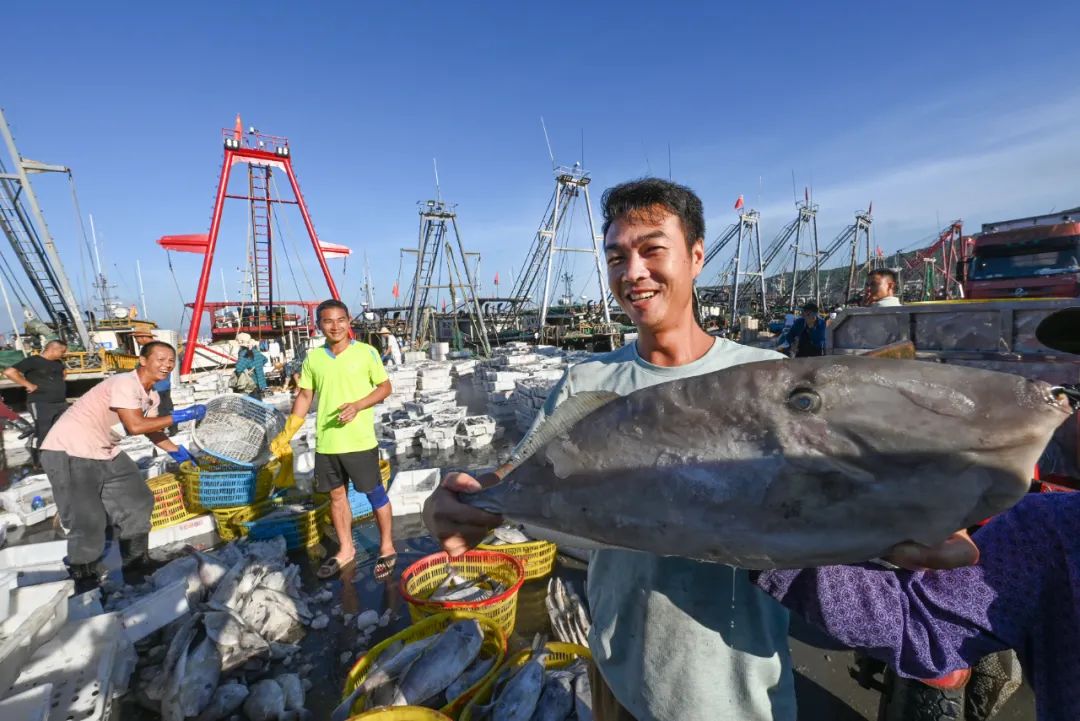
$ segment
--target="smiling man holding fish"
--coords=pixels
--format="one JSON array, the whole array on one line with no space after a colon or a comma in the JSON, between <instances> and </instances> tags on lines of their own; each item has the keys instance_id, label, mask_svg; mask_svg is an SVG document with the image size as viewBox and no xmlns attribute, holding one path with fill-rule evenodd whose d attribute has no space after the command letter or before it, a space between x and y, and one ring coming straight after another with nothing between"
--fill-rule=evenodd
<instances>
[{"instance_id":1,"label":"smiling man holding fish","mask_svg":"<svg viewBox=\"0 0 1080 721\"><path fill-rule=\"evenodd\" d=\"M1068 416L1048 384L981 370L871 358L816 358L786 361L777 353L714 338L697 326L692 307L693 283L704 263L702 203L690 190L662 180L648 179L617 186L604 193L604 235L610 288L639 331L637 343L569 369L508 463L481 479L450 473L425 505L425 521L453 557L479 542L504 517L532 528L542 537L597 548L590 565L587 591L594 620L589 642L600 673L593 682L597 719L795 719L795 703L788 648L786 612L750 584L747 570L858 562L887 553L894 562L940 568L973 562L976 553L969 537L950 533L1010 507L1027 491L1031 470L1055 428Z\"/></svg>"},{"instance_id":2,"label":"smiling man holding fish","mask_svg":"<svg viewBox=\"0 0 1080 721\"><path fill-rule=\"evenodd\" d=\"M749 583L746 572L721 565L619 550L596 551L588 577L588 595L594 621L590 644L602 678L593 678L597 719L717 720L719 710L732 719L795 719L795 702L787 640L788 612ZM534 429L564 400L580 391L605 390L621 394L677 378L702 374L736 364L781 358L777 352L746 347L707 335L696 322L692 310L693 283L704 265L704 215L700 198L684 187L655 178L612 187L604 194L604 244L610 289L639 330L638 340L606 356L571 369L552 393ZM453 556L478 543L499 518L458 502L455 494L480 491L479 482L464 474L450 474L424 507L428 525Z\"/></svg>"}]
</instances>

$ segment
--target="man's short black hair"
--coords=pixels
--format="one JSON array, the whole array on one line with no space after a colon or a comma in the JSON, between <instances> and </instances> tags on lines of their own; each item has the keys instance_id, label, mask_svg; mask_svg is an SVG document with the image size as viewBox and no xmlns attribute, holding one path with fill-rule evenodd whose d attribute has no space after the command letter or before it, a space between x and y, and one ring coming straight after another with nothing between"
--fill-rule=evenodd
<instances>
[{"instance_id":1,"label":"man's short black hair","mask_svg":"<svg viewBox=\"0 0 1080 721\"><path fill-rule=\"evenodd\" d=\"M170 344L166 342L158 340L155 340L144 345L140 350L140 357L144 358L148 358L155 348L162 347L169 349L175 356L176 352L175 348Z\"/></svg>"},{"instance_id":2,"label":"man's short black hair","mask_svg":"<svg viewBox=\"0 0 1080 721\"><path fill-rule=\"evenodd\" d=\"M802 307L802 312L812 312L817 313L819 310L818 305L813 301L807 301Z\"/></svg>"},{"instance_id":3,"label":"man's short black hair","mask_svg":"<svg viewBox=\"0 0 1080 721\"><path fill-rule=\"evenodd\" d=\"M602 196L603 227L602 232L605 236L612 223L618 218L635 213L646 213L658 207L665 209L679 218L689 249L696 241L704 239L705 227L703 204L699 197L688 187L657 178L643 178L617 185L607 189Z\"/></svg>"},{"instance_id":4,"label":"man's short black hair","mask_svg":"<svg viewBox=\"0 0 1080 721\"><path fill-rule=\"evenodd\" d=\"M895 270L888 268L880 268L872 270L868 274L868 278L875 276L881 276L888 277L892 282L894 287L898 287L898 275Z\"/></svg>"},{"instance_id":5,"label":"man's short black hair","mask_svg":"<svg viewBox=\"0 0 1080 721\"><path fill-rule=\"evenodd\" d=\"M333 309L340 309L344 311L347 317L349 316L349 312L345 303L337 299L327 299L319 304L316 309L316 322L318 323L321 319L321 314L324 310Z\"/></svg>"},{"instance_id":6,"label":"man's short black hair","mask_svg":"<svg viewBox=\"0 0 1080 721\"><path fill-rule=\"evenodd\" d=\"M42 349L43 351L54 345L58 345L67 348L68 344L65 340L59 339L52 339L47 342Z\"/></svg>"}]
</instances>

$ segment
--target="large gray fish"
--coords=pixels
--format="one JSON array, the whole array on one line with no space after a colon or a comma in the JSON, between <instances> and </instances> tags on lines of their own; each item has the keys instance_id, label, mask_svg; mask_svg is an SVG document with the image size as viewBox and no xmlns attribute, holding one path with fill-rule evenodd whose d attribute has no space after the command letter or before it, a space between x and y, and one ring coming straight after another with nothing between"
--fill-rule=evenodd
<instances>
[{"instance_id":1,"label":"large gray fish","mask_svg":"<svg viewBox=\"0 0 1080 721\"><path fill-rule=\"evenodd\" d=\"M495 700L491 710L492 718L498 721L528 721L532 718L544 686L545 664L549 652L545 649L537 651L515 674L506 684Z\"/></svg>"},{"instance_id":2,"label":"large gray fish","mask_svg":"<svg viewBox=\"0 0 1080 721\"><path fill-rule=\"evenodd\" d=\"M479 654L483 641L483 631L478 621L471 619L452 623L409 668L402 676L392 705L396 706L421 704L443 691L470 666Z\"/></svg>"},{"instance_id":3,"label":"large gray fish","mask_svg":"<svg viewBox=\"0 0 1080 721\"><path fill-rule=\"evenodd\" d=\"M497 658L493 656L488 658L479 657L452 683L447 688L445 694L448 701L452 701L458 698L475 685L490 672Z\"/></svg>"},{"instance_id":4,"label":"large gray fish","mask_svg":"<svg viewBox=\"0 0 1080 721\"><path fill-rule=\"evenodd\" d=\"M572 672L556 671L546 675L541 693L530 721L563 721L573 715L575 702L573 686L575 676Z\"/></svg>"},{"instance_id":5,"label":"large gray fish","mask_svg":"<svg viewBox=\"0 0 1080 721\"><path fill-rule=\"evenodd\" d=\"M953 365L859 357L826 357L758 362L644 388L622 397L603 391L582 392L565 400L504 466L482 480L484 491L460 495L466 503L526 525L530 534L573 545L617 547L759 569L850 563L875 558L900 541L938 544L951 533L1011 507L1028 489L1033 467L1054 431L1071 414L1066 394L1048 384L1013 375Z\"/></svg>"}]
</instances>

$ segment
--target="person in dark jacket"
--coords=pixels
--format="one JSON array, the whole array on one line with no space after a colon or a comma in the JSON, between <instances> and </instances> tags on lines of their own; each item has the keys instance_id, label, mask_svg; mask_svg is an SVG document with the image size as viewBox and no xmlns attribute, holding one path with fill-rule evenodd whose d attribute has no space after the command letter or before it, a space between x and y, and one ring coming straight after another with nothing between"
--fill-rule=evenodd
<instances>
[{"instance_id":1,"label":"person in dark jacket","mask_svg":"<svg viewBox=\"0 0 1080 721\"><path fill-rule=\"evenodd\" d=\"M818 314L818 306L812 301L803 305L801 317L795 320L788 333L788 339L791 345L790 357L813 357L825 355L826 337L826 323Z\"/></svg>"}]
</instances>

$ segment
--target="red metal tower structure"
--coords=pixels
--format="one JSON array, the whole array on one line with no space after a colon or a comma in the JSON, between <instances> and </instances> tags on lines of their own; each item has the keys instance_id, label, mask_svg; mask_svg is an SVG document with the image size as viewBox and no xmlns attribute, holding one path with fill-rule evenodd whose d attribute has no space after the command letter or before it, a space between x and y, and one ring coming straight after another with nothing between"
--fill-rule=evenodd
<instances>
[{"instance_id":1,"label":"red metal tower structure","mask_svg":"<svg viewBox=\"0 0 1080 721\"><path fill-rule=\"evenodd\" d=\"M164 236L158 240L159 245L170 250L201 253L204 257L194 302L192 318L180 368L182 376L190 373L204 311L222 304L207 304L206 299L224 206L225 198L244 200L249 203L251 228L253 244L251 250L255 307L266 307L272 316L273 300L273 249L271 225L272 203L297 204L332 299L339 299L338 291L327 264L327 257L341 257L350 253L349 249L339 245L321 242L316 233L292 166L290 149L287 138L259 133L253 128L244 133L239 114L234 129L223 129L224 157L210 227L208 234ZM295 200L272 198L270 191L271 174L274 168L284 171L288 178ZM248 195L228 194L228 184L232 169L236 164L248 164ZM303 301L277 301L278 304L303 304Z\"/></svg>"},{"instance_id":2,"label":"red metal tower structure","mask_svg":"<svg viewBox=\"0 0 1080 721\"><path fill-rule=\"evenodd\" d=\"M909 260L905 261L907 270L917 272L924 270L924 279L923 300L934 300L936 293L935 267L939 261L944 285L944 299L952 299L963 296L960 282L956 274L957 263L966 256L963 238L963 220L957 219L941 230L936 240L928 247L919 251Z\"/></svg>"}]
</instances>

